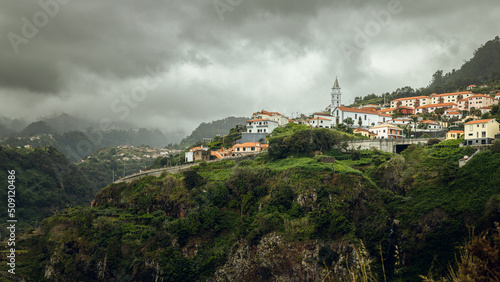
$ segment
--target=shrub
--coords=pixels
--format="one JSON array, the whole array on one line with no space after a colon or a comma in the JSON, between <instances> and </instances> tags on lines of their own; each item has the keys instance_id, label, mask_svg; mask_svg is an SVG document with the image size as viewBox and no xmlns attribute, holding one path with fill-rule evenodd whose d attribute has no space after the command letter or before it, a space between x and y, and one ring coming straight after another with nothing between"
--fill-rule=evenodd
<instances>
[{"instance_id":1,"label":"shrub","mask_svg":"<svg viewBox=\"0 0 500 282\"><path fill-rule=\"evenodd\" d=\"M495 140L493 144L490 149L493 153L500 153L500 140Z\"/></svg>"},{"instance_id":2,"label":"shrub","mask_svg":"<svg viewBox=\"0 0 500 282\"><path fill-rule=\"evenodd\" d=\"M441 142L440 140L435 138L432 138L427 141L427 145L431 146L437 144Z\"/></svg>"}]
</instances>

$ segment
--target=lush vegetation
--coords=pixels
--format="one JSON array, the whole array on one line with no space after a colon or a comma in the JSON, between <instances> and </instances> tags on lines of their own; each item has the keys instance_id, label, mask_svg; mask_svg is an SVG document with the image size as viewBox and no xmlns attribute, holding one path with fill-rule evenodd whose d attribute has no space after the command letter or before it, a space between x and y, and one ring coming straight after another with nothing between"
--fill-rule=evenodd
<instances>
[{"instance_id":1,"label":"lush vegetation","mask_svg":"<svg viewBox=\"0 0 500 282\"><path fill-rule=\"evenodd\" d=\"M346 137L336 130L303 128L291 125L280 130L271 138L269 152L253 159L204 163L180 174L141 178L132 182L110 185L96 196L95 207L69 208L45 220L37 231L20 242L20 247L27 252L19 255L18 275L39 281L72 279L84 281L97 280L152 280L158 278L174 281L206 280L212 278L216 270L227 263L229 253L244 241L255 247L270 233L282 234L288 243L301 244L319 242L323 245L312 259L330 272L335 267L350 267L341 263L340 255L330 246L363 242L363 257L371 257L365 274L374 279L412 281L423 275L442 278L449 270L447 266L455 261L456 248L462 244L468 233L468 225L479 231L494 227L493 223L500 220L500 154L493 150L479 153L461 169L457 161L465 155L471 155L476 149L469 147L459 147L460 140L432 142L418 146L413 145L399 155L372 150L346 151L342 145Z\"/></svg>"},{"instance_id":2,"label":"lush vegetation","mask_svg":"<svg viewBox=\"0 0 500 282\"><path fill-rule=\"evenodd\" d=\"M6 184L8 171L15 170L16 179L15 184L16 218L18 222L18 234L29 228L38 226L44 218L48 217L60 210L70 206L89 205L97 190L93 190L90 183L77 167L69 162L66 157L52 148L43 149L39 148L33 149L22 149L0 146L0 179ZM0 234L4 237L7 235L6 222L1 222ZM7 188L3 185L2 194L2 199L7 199ZM1 209L0 216L7 219L7 209Z\"/></svg>"}]
</instances>

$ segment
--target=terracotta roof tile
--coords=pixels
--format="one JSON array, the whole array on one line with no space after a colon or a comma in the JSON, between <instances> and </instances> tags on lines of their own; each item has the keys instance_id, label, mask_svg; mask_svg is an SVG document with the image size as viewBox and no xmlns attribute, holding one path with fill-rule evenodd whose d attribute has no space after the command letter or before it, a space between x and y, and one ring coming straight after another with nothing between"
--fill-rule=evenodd
<instances>
[{"instance_id":1,"label":"terracotta roof tile","mask_svg":"<svg viewBox=\"0 0 500 282\"><path fill-rule=\"evenodd\" d=\"M465 123L466 125L469 124L475 124L486 123L491 121L495 119L484 119L482 120L478 120L472 121Z\"/></svg>"}]
</instances>

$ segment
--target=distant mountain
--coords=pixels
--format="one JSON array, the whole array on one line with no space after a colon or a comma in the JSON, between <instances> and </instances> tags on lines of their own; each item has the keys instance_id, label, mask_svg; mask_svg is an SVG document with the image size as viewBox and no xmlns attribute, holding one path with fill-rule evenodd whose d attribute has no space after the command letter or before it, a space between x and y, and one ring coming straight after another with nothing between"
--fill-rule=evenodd
<instances>
[{"instance_id":1,"label":"distant mountain","mask_svg":"<svg viewBox=\"0 0 500 282\"><path fill-rule=\"evenodd\" d=\"M0 125L2 125L6 128L14 132L16 132L20 131L25 128L28 124L27 122L21 119L13 119L13 120L7 117L0 116Z\"/></svg>"},{"instance_id":2,"label":"distant mountain","mask_svg":"<svg viewBox=\"0 0 500 282\"><path fill-rule=\"evenodd\" d=\"M4 138L11 135L13 132L13 131L5 126L6 125L0 124L0 138Z\"/></svg>"},{"instance_id":3,"label":"distant mountain","mask_svg":"<svg viewBox=\"0 0 500 282\"><path fill-rule=\"evenodd\" d=\"M62 133L70 131L83 131L88 128L97 128L98 124L94 122L73 117L65 113L56 116L40 119L50 126L55 129L58 133Z\"/></svg>"},{"instance_id":4,"label":"distant mountain","mask_svg":"<svg viewBox=\"0 0 500 282\"><path fill-rule=\"evenodd\" d=\"M21 131L19 135L23 137L27 137L32 136L43 134L56 134L57 132L56 130L43 121L37 121L39 122L34 122L27 126L26 128Z\"/></svg>"},{"instance_id":5,"label":"distant mountain","mask_svg":"<svg viewBox=\"0 0 500 282\"><path fill-rule=\"evenodd\" d=\"M105 147L112 147L120 145L132 145L134 146L147 145L154 147L165 147L168 143L167 137L160 130L140 129L118 130L103 131L97 130L75 131L71 131L59 134L51 127L41 120L30 125L20 133L24 137L42 135L32 140L29 138L8 138L0 143L1 144L21 147L26 145L30 145L34 147L53 147L64 154L72 161L76 161L87 156L92 154Z\"/></svg>"},{"instance_id":6,"label":"distant mountain","mask_svg":"<svg viewBox=\"0 0 500 282\"><path fill-rule=\"evenodd\" d=\"M240 124L244 125L248 118L246 117L235 117L231 116L224 119L213 121L209 123L202 122L190 135L182 140L180 144L183 146L190 146L200 141L204 138L212 138L219 134L222 136L228 134L231 128L233 128L237 125Z\"/></svg>"}]
</instances>

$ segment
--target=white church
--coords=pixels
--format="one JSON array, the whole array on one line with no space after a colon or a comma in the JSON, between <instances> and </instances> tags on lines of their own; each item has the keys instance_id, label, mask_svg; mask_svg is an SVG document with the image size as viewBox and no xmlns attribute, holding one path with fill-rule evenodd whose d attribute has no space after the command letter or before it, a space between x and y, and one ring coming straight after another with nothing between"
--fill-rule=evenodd
<instances>
[{"instance_id":1,"label":"white church","mask_svg":"<svg viewBox=\"0 0 500 282\"><path fill-rule=\"evenodd\" d=\"M341 105L341 89L338 82L337 77L332 88L331 97L331 114L333 117L333 125L335 126L341 123L345 123L345 119L351 118L353 122L352 127L360 127L367 128L381 124L391 119L391 115L380 113L374 110L353 108L345 107Z\"/></svg>"}]
</instances>

